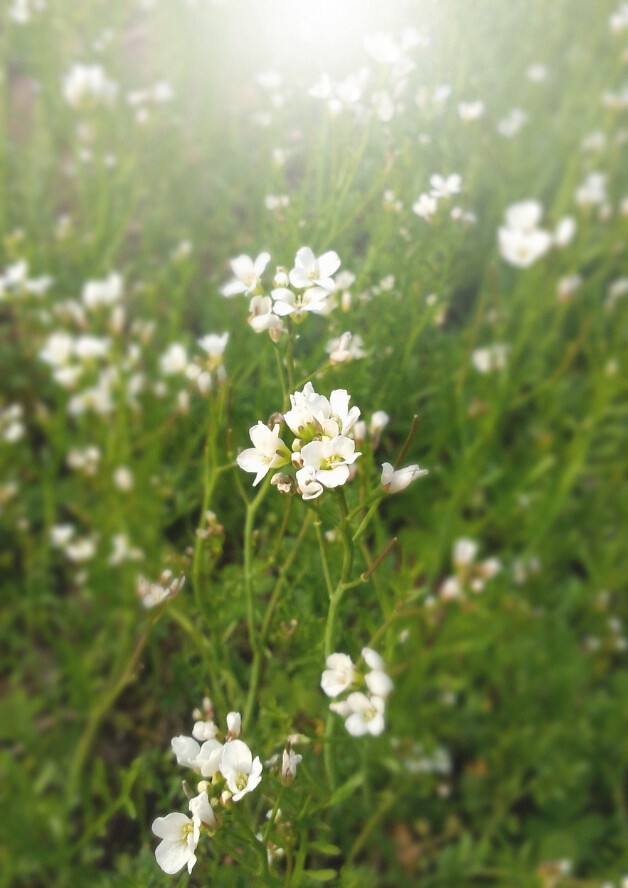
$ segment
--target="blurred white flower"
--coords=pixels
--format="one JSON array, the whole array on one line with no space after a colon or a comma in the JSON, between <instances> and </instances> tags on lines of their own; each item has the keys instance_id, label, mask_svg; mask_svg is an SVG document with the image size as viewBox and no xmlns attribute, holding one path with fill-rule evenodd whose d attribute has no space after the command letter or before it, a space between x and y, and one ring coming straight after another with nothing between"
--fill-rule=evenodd
<instances>
[{"instance_id":1,"label":"blurred white flower","mask_svg":"<svg viewBox=\"0 0 628 888\"><path fill-rule=\"evenodd\" d=\"M346 703L350 711L345 722L345 726L348 732L355 737L368 733L374 736L381 734L385 727L384 713L385 709L385 703L383 699L377 696L368 696L361 692L352 692L347 698Z\"/></svg>"},{"instance_id":2,"label":"blurred white flower","mask_svg":"<svg viewBox=\"0 0 628 888\"><path fill-rule=\"evenodd\" d=\"M223 296L230 297L240 294L252 294L261 283L261 277L270 259L269 252L262 252L254 261L247 255L241 255L230 261L231 268L234 276L232 280L223 286L220 291Z\"/></svg>"},{"instance_id":3,"label":"blurred white flower","mask_svg":"<svg viewBox=\"0 0 628 888\"><path fill-rule=\"evenodd\" d=\"M75 64L64 78L62 88L64 97L71 106L77 109L96 104L109 104L114 100L117 93L117 84L108 79L101 65L93 65Z\"/></svg>"},{"instance_id":4,"label":"blurred white flower","mask_svg":"<svg viewBox=\"0 0 628 888\"><path fill-rule=\"evenodd\" d=\"M326 662L327 668L322 674L321 683L321 687L325 694L330 697L336 697L351 686L355 682L356 672L355 667L349 655L341 653L333 653L327 657Z\"/></svg>"},{"instance_id":5,"label":"blurred white flower","mask_svg":"<svg viewBox=\"0 0 628 888\"><path fill-rule=\"evenodd\" d=\"M471 121L479 118L485 113L485 106L483 101L479 100L473 101L463 101L458 104L458 113L462 121Z\"/></svg>"}]
</instances>

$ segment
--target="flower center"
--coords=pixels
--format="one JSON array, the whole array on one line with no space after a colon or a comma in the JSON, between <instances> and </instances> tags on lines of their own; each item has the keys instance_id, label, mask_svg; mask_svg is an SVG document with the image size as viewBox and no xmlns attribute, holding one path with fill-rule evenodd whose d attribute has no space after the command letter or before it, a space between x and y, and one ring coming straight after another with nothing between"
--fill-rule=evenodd
<instances>
[{"instance_id":1,"label":"flower center","mask_svg":"<svg viewBox=\"0 0 628 888\"><path fill-rule=\"evenodd\" d=\"M248 781L248 775L243 772L239 772L235 779L235 784L238 790L241 791L247 787Z\"/></svg>"}]
</instances>

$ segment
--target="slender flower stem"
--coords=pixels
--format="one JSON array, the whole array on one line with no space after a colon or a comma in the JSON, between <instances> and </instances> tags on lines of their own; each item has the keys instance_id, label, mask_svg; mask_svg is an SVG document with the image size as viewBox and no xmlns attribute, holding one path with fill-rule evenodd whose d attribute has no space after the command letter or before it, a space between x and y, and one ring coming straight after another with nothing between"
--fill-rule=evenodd
<instances>
[{"instance_id":1,"label":"slender flower stem","mask_svg":"<svg viewBox=\"0 0 628 888\"><path fill-rule=\"evenodd\" d=\"M399 453L394 465L395 471L399 467L416 432L418 424L418 416L416 413L413 417L412 423L407 437Z\"/></svg>"},{"instance_id":2,"label":"slender flower stem","mask_svg":"<svg viewBox=\"0 0 628 888\"><path fill-rule=\"evenodd\" d=\"M248 724L252 713L258 684L261 665L261 653L262 647L261 638L256 631L254 601L252 561L252 544L255 516L259 507L268 493L270 482L270 476L266 476L261 488L252 501L247 502L246 509L244 533L244 587L247 611L247 618L249 642L253 655L253 661L250 684L242 720L243 728Z\"/></svg>"}]
</instances>

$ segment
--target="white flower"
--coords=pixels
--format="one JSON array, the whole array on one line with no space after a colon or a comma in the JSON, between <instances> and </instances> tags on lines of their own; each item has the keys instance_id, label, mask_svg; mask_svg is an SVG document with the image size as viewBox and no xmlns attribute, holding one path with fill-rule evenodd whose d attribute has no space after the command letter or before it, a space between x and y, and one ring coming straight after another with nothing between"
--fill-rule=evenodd
<instances>
[{"instance_id":1,"label":"white flower","mask_svg":"<svg viewBox=\"0 0 628 888\"><path fill-rule=\"evenodd\" d=\"M331 340L326 347L326 351L330 356L330 360L332 364L348 362L365 357L366 353L363 348L363 340L361 336L348 332L344 332L341 337Z\"/></svg>"},{"instance_id":2,"label":"white flower","mask_svg":"<svg viewBox=\"0 0 628 888\"><path fill-rule=\"evenodd\" d=\"M220 771L225 778L229 789L233 794L233 800L238 801L246 794L252 791L261 782L262 765L258 756L253 760L251 750L243 741L236 739L225 745L220 764Z\"/></svg>"},{"instance_id":3,"label":"white flower","mask_svg":"<svg viewBox=\"0 0 628 888\"><path fill-rule=\"evenodd\" d=\"M576 232L577 225L575 219L570 216L566 216L559 220L559 221L554 232L554 244L558 247L567 247L571 242Z\"/></svg>"},{"instance_id":4,"label":"white flower","mask_svg":"<svg viewBox=\"0 0 628 888\"><path fill-rule=\"evenodd\" d=\"M269 296L255 295L251 300L249 308L250 313L248 322L252 329L257 333L268 331L272 340L276 342L283 328L283 322L281 318L273 312L273 299Z\"/></svg>"},{"instance_id":5,"label":"white flower","mask_svg":"<svg viewBox=\"0 0 628 888\"><path fill-rule=\"evenodd\" d=\"M491 371L503 369L506 365L509 349L508 344L495 344L490 346L476 349L472 352L471 359L473 365L480 373L487 373Z\"/></svg>"},{"instance_id":6,"label":"white flower","mask_svg":"<svg viewBox=\"0 0 628 888\"><path fill-rule=\"evenodd\" d=\"M452 556L452 560L455 567L459 569L468 567L475 560L478 549L478 544L474 540L467 538L461 538L454 542Z\"/></svg>"},{"instance_id":7,"label":"white flower","mask_svg":"<svg viewBox=\"0 0 628 888\"><path fill-rule=\"evenodd\" d=\"M394 470L390 463L383 463L382 468L381 483L385 492L390 493L396 493L405 490L413 480L427 474L428 470L422 469L416 464L404 468L399 470Z\"/></svg>"},{"instance_id":8,"label":"white flower","mask_svg":"<svg viewBox=\"0 0 628 888\"><path fill-rule=\"evenodd\" d=\"M67 102L76 109L91 104L112 102L117 92L117 85L107 78L101 65L91 65L75 64L63 80L63 95Z\"/></svg>"},{"instance_id":9,"label":"white flower","mask_svg":"<svg viewBox=\"0 0 628 888\"><path fill-rule=\"evenodd\" d=\"M445 177L439 174L433 174L430 178L430 183L432 187L431 196L437 198L448 198L455 194L460 192L462 180L460 174L454 173Z\"/></svg>"},{"instance_id":10,"label":"white flower","mask_svg":"<svg viewBox=\"0 0 628 888\"><path fill-rule=\"evenodd\" d=\"M228 739L236 739L240 737L242 724L240 712L228 712L226 719L228 731Z\"/></svg>"},{"instance_id":11,"label":"white flower","mask_svg":"<svg viewBox=\"0 0 628 888\"><path fill-rule=\"evenodd\" d=\"M302 289L317 286L329 292L333 292L335 285L331 276L336 272L342 262L335 251L329 251L317 258L308 246L298 249L295 259L295 265L289 274L289 279L292 286L298 289Z\"/></svg>"},{"instance_id":12,"label":"white flower","mask_svg":"<svg viewBox=\"0 0 628 888\"><path fill-rule=\"evenodd\" d=\"M123 282L121 276L114 272L109 275L105 280L93 281L89 281L84 285L81 298L85 306L90 309L94 309L102 305L112 305L121 298Z\"/></svg>"},{"instance_id":13,"label":"white flower","mask_svg":"<svg viewBox=\"0 0 628 888\"><path fill-rule=\"evenodd\" d=\"M374 412L371 418L368 429L369 433L373 436L378 436L386 427L390 420L390 416L384 411L380 410Z\"/></svg>"},{"instance_id":14,"label":"white flower","mask_svg":"<svg viewBox=\"0 0 628 888\"><path fill-rule=\"evenodd\" d=\"M368 733L374 736L381 734L385 727L384 715L385 703L383 699L377 696L368 696L360 692L354 692L348 695L346 702L351 711L345 722L346 729L353 736L361 736Z\"/></svg>"},{"instance_id":15,"label":"white flower","mask_svg":"<svg viewBox=\"0 0 628 888\"><path fill-rule=\"evenodd\" d=\"M302 496L303 500L310 500L316 498L322 494L324 489L322 484L316 480L316 470L310 466L305 466L296 472L296 478L298 489Z\"/></svg>"},{"instance_id":16,"label":"white flower","mask_svg":"<svg viewBox=\"0 0 628 888\"><path fill-rule=\"evenodd\" d=\"M326 662L327 668L322 674L321 683L321 687L325 694L330 697L336 697L352 685L356 676L356 672L355 667L349 655L341 653L333 653L327 657Z\"/></svg>"},{"instance_id":17,"label":"white flower","mask_svg":"<svg viewBox=\"0 0 628 888\"><path fill-rule=\"evenodd\" d=\"M541 220L543 209L542 205L538 201L530 199L516 203L507 208L505 216L506 220L506 226L511 229L517 229L527 233L533 232L538 226Z\"/></svg>"},{"instance_id":18,"label":"white flower","mask_svg":"<svg viewBox=\"0 0 628 888\"><path fill-rule=\"evenodd\" d=\"M210 829L215 829L217 826L217 821L205 790L197 796L189 800L189 809L193 816L194 821L204 825Z\"/></svg>"},{"instance_id":19,"label":"white flower","mask_svg":"<svg viewBox=\"0 0 628 888\"><path fill-rule=\"evenodd\" d=\"M484 102L480 100L476 100L474 101L463 101L458 104L458 113L462 121L469 121L476 120L484 114L485 108Z\"/></svg>"},{"instance_id":20,"label":"white flower","mask_svg":"<svg viewBox=\"0 0 628 888\"><path fill-rule=\"evenodd\" d=\"M39 353L39 359L53 367L62 367L67 363L73 354L74 346L74 338L68 333L62 331L58 331L49 335Z\"/></svg>"},{"instance_id":21,"label":"white flower","mask_svg":"<svg viewBox=\"0 0 628 888\"><path fill-rule=\"evenodd\" d=\"M435 196L426 193L422 193L416 202L412 206L412 211L418 216L427 220L437 211L438 204Z\"/></svg>"},{"instance_id":22,"label":"white flower","mask_svg":"<svg viewBox=\"0 0 628 888\"><path fill-rule=\"evenodd\" d=\"M242 451L236 459L237 463L244 471L257 473L252 486L257 485L266 475L271 468L277 468L290 463L290 452L284 443L279 437L279 425L274 426L272 430L260 420L257 425L250 428L249 434L254 447Z\"/></svg>"},{"instance_id":23,"label":"white flower","mask_svg":"<svg viewBox=\"0 0 628 888\"><path fill-rule=\"evenodd\" d=\"M196 768L196 762L201 748L198 742L192 738L181 735L171 739L171 746L177 760L177 764L192 768Z\"/></svg>"},{"instance_id":24,"label":"white flower","mask_svg":"<svg viewBox=\"0 0 628 888\"><path fill-rule=\"evenodd\" d=\"M127 492L133 489L134 483L133 475L130 469L125 466L120 466L114 471L113 478L114 485L121 491Z\"/></svg>"},{"instance_id":25,"label":"white flower","mask_svg":"<svg viewBox=\"0 0 628 888\"><path fill-rule=\"evenodd\" d=\"M164 817L159 817L152 823L152 832L162 840L155 850L156 861L165 873L175 874L186 865L190 874L196 861L195 850L198 844L200 833L199 823L183 814L174 812Z\"/></svg>"},{"instance_id":26,"label":"white flower","mask_svg":"<svg viewBox=\"0 0 628 888\"><path fill-rule=\"evenodd\" d=\"M222 287L221 294L226 297L230 297L240 294L252 294L261 283L261 277L270 259L270 253L262 252L254 261L247 255L241 255L230 261L230 263L234 278Z\"/></svg>"},{"instance_id":27,"label":"white flower","mask_svg":"<svg viewBox=\"0 0 628 888\"><path fill-rule=\"evenodd\" d=\"M215 739L207 739L202 745L193 765L194 769L199 769L203 777L208 778L212 778L217 774L219 769L224 747L222 743Z\"/></svg>"},{"instance_id":28,"label":"white flower","mask_svg":"<svg viewBox=\"0 0 628 888\"><path fill-rule=\"evenodd\" d=\"M167 350L160 358L160 370L163 375L171 375L184 373L188 365L188 359L187 352L184 346L178 343L174 343L169 346Z\"/></svg>"},{"instance_id":29,"label":"white flower","mask_svg":"<svg viewBox=\"0 0 628 888\"><path fill-rule=\"evenodd\" d=\"M281 775L282 779L285 783L290 783L295 779L297 767L302 760L302 755L294 753L290 748L283 750Z\"/></svg>"},{"instance_id":30,"label":"white flower","mask_svg":"<svg viewBox=\"0 0 628 888\"><path fill-rule=\"evenodd\" d=\"M305 445L301 451L301 456L304 466L311 466L316 470L315 479L328 488L333 488L343 485L350 477L349 467L361 454L355 451L355 443L352 439L340 435L330 440L313 441Z\"/></svg>"},{"instance_id":31,"label":"white flower","mask_svg":"<svg viewBox=\"0 0 628 888\"><path fill-rule=\"evenodd\" d=\"M501 227L498 232L500 252L503 258L512 265L526 269L547 252L552 243L552 237L550 233L542 229L535 229L527 232L525 229Z\"/></svg>"},{"instance_id":32,"label":"white flower","mask_svg":"<svg viewBox=\"0 0 628 888\"><path fill-rule=\"evenodd\" d=\"M281 316L293 315L297 321L303 314L308 312L320 314L327 314L333 309L333 304L329 298L330 291L319 286L311 286L298 296L291 290L284 287L273 289L271 295L273 302L273 310L276 315Z\"/></svg>"},{"instance_id":33,"label":"white flower","mask_svg":"<svg viewBox=\"0 0 628 888\"><path fill-rule=\"evenodd\" d=\"M198 344L206 353L209 359L213 362L221 360L229 339L229 332L222 334L208 334L197 340Z\"/></svg>"},{"instance_id":34,"label":"white flower","mask_svg":"<svg viewBox=\"0 0 628 888\"><path fill-rule=\"evenodd\" d=\"M213 721L214 720L200 721L201 720L195 722L192 732L192 736L198 741L205 741L215 738L218 731L217 727Z\"/></svg>"},{"instance_id":35,"label":"white flower","mask_svg":"<svg viewBox=\"0 0 628 888\"><path fill-rule=\"evenodd\" d=\"M373 670L365 675L365 682L370 692L377 697L386 698L391 692L393 688L393 683L391 678L382 670Z\"/></svg>"}]
</instances>

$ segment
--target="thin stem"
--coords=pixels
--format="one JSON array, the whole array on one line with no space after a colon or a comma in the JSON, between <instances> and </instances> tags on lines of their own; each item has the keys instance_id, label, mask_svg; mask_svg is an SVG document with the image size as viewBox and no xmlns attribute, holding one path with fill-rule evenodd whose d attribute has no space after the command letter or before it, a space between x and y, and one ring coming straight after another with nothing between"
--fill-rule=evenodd
<instances>
[{"instance_id":1,"label":"thin stem","mask_svg":"<svg viewBox=\"0 0 628 888\"><path fill-rule=\"evenodd\" d=\"M418 424L418 416L416 413L413 417L412 423L407 437L403 445L395 462L394 467L395 471L399 467L416 432Z\"/></svg>"},{"instance_id":2,"label":"thin stem","mask_svg":"<svg viewBox=\"0 0 628 888\"><path fill-rule=\"evenodd\" d=\"M253 655L253 661L250 685L242 720L244 728L249 722L252 712L258 684L261 664L261 639L256 632L255 619L252 561L252 542L254 527L254 521L257 510L266 496L269 489L270 478L268 474L260 490L252 501L247 501L244 532L244 587L247 611L247 618L249 642Z\"/></svg>"}]
</instances>

